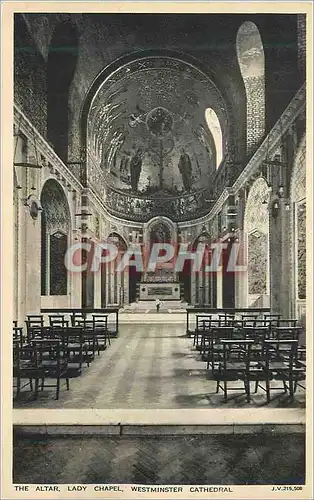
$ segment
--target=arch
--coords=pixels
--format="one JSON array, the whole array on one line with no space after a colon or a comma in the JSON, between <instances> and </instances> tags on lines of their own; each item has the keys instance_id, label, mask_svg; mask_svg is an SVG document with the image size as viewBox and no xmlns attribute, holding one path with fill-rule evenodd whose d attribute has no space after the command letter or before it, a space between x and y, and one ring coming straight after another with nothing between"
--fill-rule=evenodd
<instances>
[{"instance_id":1,"label":"arch","mask_svg":"<svg viewBox=\"0 0 314 500\"><path fill-rule=\"evenodd\" d=\"M215 111L211 108L207 108L205 112L205 117L207 126L213 138L215 146L216 152L216 156L215 160L217 170L220 165L223 158L223 142L222 131L220 123L217 115Z\"/></svg>"},{"instance_id":2,"label":"arch","mask_svg":"<svg viewBox=\"0 0 314 500\"><path fill-rule=\"evenodd\" d=\"M248 194L244 217L244 242L246 255L247 269L246 297L244 297L248 307L254 307L254 303L265 296L269 297L269 215L268 208L270 197L269 186L264 178L258 178L253 184Z\"/></svg>"},{"instance_id":3,"label":"arch","mask_svg":"<svg viewBox=\"0 0 314 500\"><path fill-rule=\"evenodd\" d=\"M211 237L207 231L203 231L199 234L198 234L192 243L191 248L194 253L197 249L198 245L204 245L205 249L203 261L199 271L194 271L191 267L191 263L189 262L184 270L189 270L191 278L187 281L190 283L191 290L191 294L194 298L193 302L198 305L202 306L207 305L212 305L212 281L208 272L205 271L205 266L209 264L209 257L210 253L209 245L210 247Z\"/></svg>"},{"instance_id":4,"label":"arch","mask_svg":"<svg viewBox=\"0 0 314 500\"><path fill-rule=\"evenodd\" d=\"M60 184L55 179L50 179L45 182L42 190L40 200L43 209L41 219L41 295L67 295L68 283L68 274L64 262L68 244L68 240L71 224L69 205L65 194Z\"/></svg>"},{"instance_id":5,"label":"arch","mask_svg":"<svg viewBox=\"0 0 314 500\"><path fill-rule=\"evenodd\" d=\"M118 255L114 262L110 262L107 266L102 264L101 271L102 293L102 304L106 303L112 305L122 305L128 301L129 291L129 275L131 267L129 269L125 268L123 272L117 272L117 267L127 249L128 246L124 238L117 232L113 231L109 235L107 239L108 243L114 244L118 249Z\"/></svg>"},{"instance_id":6,"label":"arch","mask_svg":"<svg viewBox=\"0 0 314 500\"><path fill-rule=\"evenodd\" d=\"M305 315L306 285L306 141L304 136L301 141L295 156L294 165L291 178L290 193L290 211L291 221L290 232L291 252L290 256L292 265L292 270L291 274L292 280L292 304L293 314L300 318Z\"/></svg>"},{"instance_id":7,"label":"arch","mask_svg":"<svg viewBox=\"0 0 314 500\"><path fill-rule=\"evenodd\" d=\"M149 247L153 243L151 239L151 235L153 231L159 227L160 228L164 227L164 231L167 238L166 243L170 242L174 244L177 242L177 225L172 220L167 217L161 216L156 216L149 220L144 229L144 241L145 245Z\"/></svg>"},{"instance_id":8,"label":"arch","mask_svg":"<svg viewBox=\"0 0 314 500\"><path fill-rule=\"evenodd\" d=\"M108 242L111 243L115 244L118 248L119 249L125 251L127 250L127 244L124 238L118 233L114 231L110 233L107 239Z\"/></svg>"},{"instance_id":9,"label":"arch","mask_svg":"<svg viewBox=\"0 0 314 500\"><path fill-rule=\"evenodd\" d=\"M176 51L162 50L141 50L123 56L104 68L97 76L87 94L81 112L81 135L82 157L81 182L85 185L90 184L101 196L109 212L122 219L137 220L137 215L144 223L157 214L171 215L175 220L181 220L182 208L187 205L190 220L203 209L200 201L187 199L185 186L182 172L193 172L185 176L193 179L192 194L204 188L204 171L208 172L207 180L209 185L217 164L214 158L215 145L212 135L207 129L205 121L205 111L209 104L217 116L220 126L225 148L232 146L235 118L231 113L227 97L222 95L215 82L215 76L210 74L206 68L194 58ZM148 159L151 154L156 158L161 152L156 147L150 130L147 132L149 109L144 107L133 113L125 120L123 111L124 99L128 110L130 105L124 95L124 79L129 78L143 67L154 70L158 65L168 71L173 68L178 72L184 66L187 78L196 79L199 85L208 88L209 95L202 93L202 106L198 107L198 102L193 92L185 92L185 99L202 121L195 128L186 120L183 108L178 107L177 126L190 127L191 144L195 144L195 151L185 150L185 157L181 159L183 145L170 131L162 153L169 164L173 163L174 168L168 169L164 166L161 172L151 167ZM152 144L146 145L140 158L134 158L133 147L129 145L137 126L142 127L143 134L149 133ZM136 159L136 170L139 176L138 183L134 181L134 185L139 191L135 197L132 186L131 163ZM98 128L97 124L103 112L109 117ZM109 94L111 101L106 100L106 106L100 106L100 101ZM115 118L114 127L106 127L107 121ZM160 202L157 194L160 190L163 198ZM145 112L137 121L137 113ZM143 139L139 134L139 139L142 145ZM114 148L116 154L111 154Z\"/></svg>"},{"instance_id":10,"label":"arch","mask_svg":"<svg viewBox=\"0 0 314 500\"><path fill-rule=\"evenodd\" d=\"M74 76L77 62L78 50L78 35L74 26L68 21L57 26L53 33L48 52L47 71L47 136L59 157L66 162L68 158L69 128L68 103L69 95L69 89Z\"/></svg>"},{"instance_id":11,"label":"arch","mask_svg":"<svg viewBox=\"0 0 314 500\"><path fill-rule=\"evenodd\" d=\"M263 138L265 131L265 61L263 43L257 26L252 21L245 21L239 28L236 39L236 46L238 62L245 87L247 104L247 153L250 154L257 148Z\"/></svg>"}]
</instances>

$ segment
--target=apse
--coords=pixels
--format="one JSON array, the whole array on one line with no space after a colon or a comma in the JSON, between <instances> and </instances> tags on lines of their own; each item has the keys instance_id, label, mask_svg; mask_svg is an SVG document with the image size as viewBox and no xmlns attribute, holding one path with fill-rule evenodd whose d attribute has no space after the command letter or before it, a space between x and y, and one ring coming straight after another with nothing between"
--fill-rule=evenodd
<instances>
[{"instance_id":1,"label":"apse","mask_svg":"<svg viewBox=\"0 0 314 500\"><path fill-rule=\"evenodd\" d=\"M175 220L195 218L202 211L208 211L206 196L210 189L217 164L221 162L227 134L227 119L224 103L219 91L210 79L194 66L181 60L168 57L145 57L126 64L105 78L94 95L87 119L87 179L99 193L107 208L112 212L126 219L147 220L156 215L165 215Z\"/></svg>"}]
</instances>

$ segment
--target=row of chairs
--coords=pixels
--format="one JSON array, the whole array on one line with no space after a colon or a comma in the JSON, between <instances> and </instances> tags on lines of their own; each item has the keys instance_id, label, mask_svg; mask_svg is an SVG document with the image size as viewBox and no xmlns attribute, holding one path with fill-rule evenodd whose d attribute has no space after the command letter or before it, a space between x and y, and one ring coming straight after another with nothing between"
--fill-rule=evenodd
<instances>
[{"instance_id":1,"label":"row of chairs","mask_svg":"<svg viewBox=\"0 0 314 500\"><path fill-rule=\"evenodd\" d=\"M45 319L43 315L28 315L26 321L26 325L33 326L82 326L95 327L101 325L101 326L105 325L108 329L108 314L93 314L89 320L85 313L78 313L74 312L69 315L59 314L52 315L48 315L48 323L49 324L45 325ZM16 321L14 321L14 326L17 327L18 326Z\"/></svg>"},{"instance_id":2,"label":"row of chairs","mask_svg":"<svg viewBox=\"0 0 314 500\"><path fill-rule=\"evenodd\" d=\"M232 328L235 330L242 330L247 328L251 328L270 331L281 328L297 328L297 320L293 319L281 319L278 314L277 318L267 316L261 319L257 317L242 317L238 319L233 316L219 316L218 319L213 319L211 315L198 315L196 318L196 327L194 333L193 345L196 345L198 349L203 335L203 334L209 331L213 328Z\"/></svg>"},{"instance_id":3,"label":"row of chairs","mask_svg":"<svg viewBox=\"0 0 314 500\"><path fill-rule=\"evenodd\" d=\"M95 355L106 349L111 342L111 338L107 326L107 321L101 321L99 316L88 321L84 318L78 319L76 325L69 325L67 321L59 317L55 320L50 318L50 326L44 326L43 317L29 317L26 321L26 332L15 324L13 328L13 376L15 381L16 397L20 395L23 388L28 387L37 400L39 390L48 387L55 387L57 400L59 396L61 379L65 379L67 390L69 390L69 379L81 375L84 363L88 366L95 359ZM54 384L50 384L51 379L55 380Z\"/></svg>"},{"instance_id":4,"label":"row of chairs","mask_svg":"<svg viewBox=\"0 0 314 500\"><path fill-rule=\"evenodd\" d=\"M224 399L227 400L228 388L228 382L234 382L239 380L243 382L245 388L237 387L232 387L232 391L242 389L246 394L248 403L251 399L251 382L254 382L255 386L254 393L260 388L266 392L267 402L270 402L270 391L274 390L278 391L278 386L271 386L272 381L283 381L283 391L293 397L298 386L305 388L302 384L305 379L305 360L301 360L298 355L298 341L293 339L291 340L266 340L260 344L256 344L253 339L239 340L232 340L222 339L218 350L213 350L209 356L209 363L213 380L217 382L216 389L217 394L221 388L224 394Z\"/></svg>"},{"instance_id":5,"label":"row of chairs","mask_svg":"<svg viewBox=\"0 0 314 500\"><path fill-rule=\"evenodd\" d=\"M299 341L302 330L293 320L279 320L291 326L278 326L277 318L274 326L272 322L263 318L263 323L248 327L243 318L238 322L229 323L210 319L210 324L199 324L194 336L194 346L202 353L202 359L207 362L207 370L211 370L211 378L216 381L216 392L223 391L225 400L227 400L229 382L243 381L242 387L232 387L232 390L244 390L249 402L251 398L251 382L255 383L254 393L260 389L266 391L267 401L270 402L270 391L279 388L270 386L273 380L282 380L284 389L292 398L298 386L304 388L305 375L306 369L305 348Z\"/></svg>"}]
</instances>

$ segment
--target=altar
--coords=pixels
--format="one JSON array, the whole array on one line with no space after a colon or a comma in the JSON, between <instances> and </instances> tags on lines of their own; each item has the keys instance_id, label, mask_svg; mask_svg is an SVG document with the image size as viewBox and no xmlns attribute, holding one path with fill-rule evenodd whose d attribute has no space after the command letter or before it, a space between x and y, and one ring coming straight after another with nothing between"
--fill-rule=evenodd
<instances>
[{"instance_id":1,"label":"altar","mask_svg":"<svg viewBox=\"0 0 314 500\"><path fill-rule=\"evenodd\" d=\"M157 298L161 300L180 300L180 282L142 282L140 285L140 292L139 296L140 300L156 300Z\"/></svg>"}]
</instances>

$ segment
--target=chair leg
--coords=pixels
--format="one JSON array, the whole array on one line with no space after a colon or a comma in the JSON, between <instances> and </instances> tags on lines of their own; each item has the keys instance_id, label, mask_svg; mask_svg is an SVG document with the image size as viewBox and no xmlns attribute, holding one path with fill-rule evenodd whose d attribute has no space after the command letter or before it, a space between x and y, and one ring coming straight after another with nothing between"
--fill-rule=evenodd
<instances>
[{"instance_id":1,"label":"chair leg","mask_svg":"<svg viewBox=\"0 0 314 500\"><path fill-rule=\"evenodd\" d=\"M244 382L245 389L247 396L247 402L249 403L251 401L250 392L250 381L245 381L247 382Z\"/></svg>"},{"instance_id":2,"label":"chair leg","mask_svg":"<svg viewBox=\"0 0 314 500\"><path fill-rule=\"evenodd\" d=\"M58 375L57 379L56 392L56 400L60 399L59 398L60 386L60 378Z\"/></svg>"},{"instance_id":3,"label":"chair leg","mask_svg":"<svg viewBox=\"0 0 314 500\"><path fill-rule=\"evenodd\" d=\"M216 393L220 392L219 391L219 381L217 381L216 388Z\"/></svg>"},{"instance_id":4,"label":"chair leg","mask_svg":"<svg viewBox=\"0 0 314 500\"><path fill-rule=\"evenodd\" d=\"M224 380L224 399L226 402L227 398L227 382L228 381Z\"/></svg>"},{"instance_id":5,"label":"chair leg","mask_svg":"<svg viewBox=\"0 0 314 500\"><path fill-rule=\"evenodd\" d=\"M39 378L36 378L35 381L35 398L37 401L38 396L39 382Z\"/></svg>"},{"instance_id":6,"label":"chair leg","mask_svg":"<svg viewBox=\"0 0 314 500\"><path fill-rule=\"evenodd\" d=\"M33 383L32 378L29 378L29 383L31 392L33 392Z\"/></svg>"},{"instance_id":7,"label":"chair leg","mask_svg":"<svg viewBox=\"0 0 314 500\"><path fill-rule=\"evenodd\" d=\"M292 377L289 377L289 393L290 397L294 398L292 397L294 397L294 386Z\"/></svg>"},{"instance_id":8,"label":"chair leg","mask_svg":"<svg viewBox=\"0 0 314 500\"><path fill-rule=\"evenodd\" d=\"M270 402L270 386L269 379L267 376L265 383L266 381L266 388L267 402Z\"/></svg>"},{"instance_id":9,"label":"chair leg","mask_svg":"<svg viewBox=\"0 0 314 500\"><path fill-rule=\"evenodd\" d=\"M66 381L66 385L68 392L70 388L69 385L69 379L67 376Z\"/></svg>"},{"instance_id":10,"label":"chair leg","mask_svg":"<svg viewBox=\"0 0 314 500\"><path fill-rule=\"evenodd\" d=\"M256 380L255 385L254 393L257 393L258 390L259 380Z\"/></svg>"}]
</instances>

